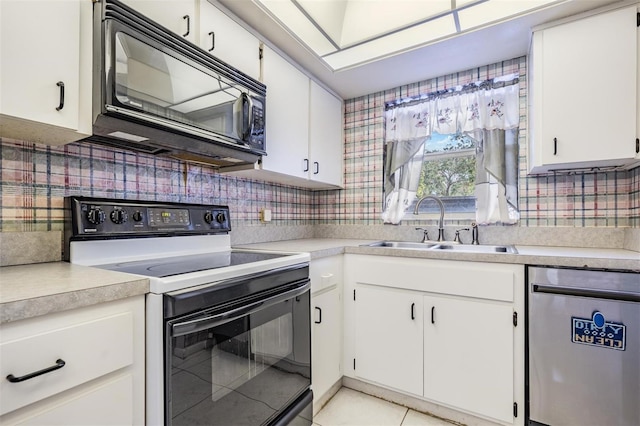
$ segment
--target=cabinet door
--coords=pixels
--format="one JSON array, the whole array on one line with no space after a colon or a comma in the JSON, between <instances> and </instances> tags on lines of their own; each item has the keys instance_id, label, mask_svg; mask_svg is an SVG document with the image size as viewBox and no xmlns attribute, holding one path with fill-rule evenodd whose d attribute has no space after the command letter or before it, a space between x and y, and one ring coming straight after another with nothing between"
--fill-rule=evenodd
<instances>
[{"instance_id":1,"label":"cabinet door","mask_svg":"<svg viewBox=\"0 0 640 426\"><path fill-rule=\"evenodd\" d=\"M268 155L263 157L262 161L263 169L306 179L310 168L308 152L309 122L309 78L274 51L265 46L263 59L264 81L267 87L266 126L266 148Z\"/></svg>"},{"instance_id":2,"label":"cabinet door","mask_svg":"<svg viewBox=\"0 0 640 426\"><path fill-rule=\"evenodd\" d=\"M564 165L578 167L624 164L620 159L631 159L635 157L636 120L637 116L635 95L637 78L637 41L636 6L613 11L545 29L534 34L533 69L534 78L533 99L534 129L533 167L537 166Z\"/></svg>"},{"instance_id":3,"label":"cabinet door","mask_svg":"<svg viewBox=\"0 0 640 426\"><path fill-rule=\"evenodd\" d=\"M0 113L3 115L70 129L78 129L78 112L80 72L80 2L76 0L45 1L1 0L0 6ZM62 89L64 89L64 104L62 104Z\"/></svg>"},{"instance_id":4,"label":"cabinet door","mask_svg":"<svg viewBox=\"0 0 640 426\"><path fill-rule=\"evenodd\" d=\"M342 102L316 83L311 80L310 93L310 120L309 147L311 163L310 178L317 181L342 187L343 181L343 125Z\"/></svg>"},{"instance_id":5,"label":"cabinet door","mask_svg":"<svg viewBox=\"0 0 640 426\"><path fill-rule=\"evenodd\" d=\"M318 401L341 377L341 370L340 365L342 354L342 327L340 301L340 291L337 286L330 290L319 294L312 298L312 386L314 393L314 400Z\"/></svg>"},{"instance_id":6,"label":"cabinet door","mask_svg":"<svg viewBox=\"0 0 640 426\"><path fill-rule=\"evenodd\" d=\"M423 346L422 295L416 293L384 287L356 285L355 316L355 375L360 378L403 391L418 395L423 395Z\"/></svg>"},{"instance_id":7,"label":"cabinet door","mask_svg":"<svg viewBox=\"0 0 640 426\"><path fill-rule=\"evenodd\" d=\"M176 34L184 37L195 44L196 38L197 26L195 10L196 11L195 0L163 0L159 1L141 0L123 0L123 2L157 23L165 27Z\"/></svg>"},{"instance_id":8,"label":"cabinet door","mask_svg":"<svg viewBox=\"0 0 640 426\"><path fill-rule=\"evenodd\" d=\"M203 49L207 51L217 58L236 68L240 71L259 81L260 75L259 40L229 17L206 0L199 0L200 19L198 45Z\"/></svg>"},{"instance_id":9,"label":"cabinet door","mask_svg":"<svg viewBox=\"0 0 640 426\"><path fill-rule=\"evenodd\" d=\"M512 318L513 308L506 304L499 304L494 302L433 296L424 296L424 396L432 400L473 412L509 423L513 422L514 391L513 387L514 363L513 347L514 335Z\"/></svg>"}]
</instances>

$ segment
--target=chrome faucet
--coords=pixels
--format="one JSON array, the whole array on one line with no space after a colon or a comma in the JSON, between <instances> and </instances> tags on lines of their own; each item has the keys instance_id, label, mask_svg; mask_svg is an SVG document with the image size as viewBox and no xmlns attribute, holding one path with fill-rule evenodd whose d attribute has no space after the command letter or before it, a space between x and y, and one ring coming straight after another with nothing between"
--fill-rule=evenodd
<instances>
[{"instance_id":1,"label":"chrome faucet","mask_svg":"<svg viewBox=\"0 0 640 426\"><path fill-rule=\"evenodd\" d=\"M440 215L438 231L438 237L437 241L445 241L444 232L444 216L445 210L444 205L438 196L425 196L420 199L416 204L413 214L418 216L418 210L421 203L426 199L431 199L437 202L439 206L440 210Z\"/></svg>"}]
</instances>

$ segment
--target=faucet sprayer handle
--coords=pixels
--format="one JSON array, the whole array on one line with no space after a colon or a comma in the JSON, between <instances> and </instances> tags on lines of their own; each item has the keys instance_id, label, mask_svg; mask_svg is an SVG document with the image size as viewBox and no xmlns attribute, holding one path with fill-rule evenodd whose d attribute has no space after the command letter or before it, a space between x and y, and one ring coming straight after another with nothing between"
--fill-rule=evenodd
<instances>
[{"instance_id":1,"label":"faucet sprayer handle","mask_svg":"<svg viewBox=\"0 0 640 426\"><path fill-rule=\"evenodd\" d=\"M455 231L455 233L454 240L452 241L462 244L462 242L460 239L460 231L468 231L471 229L467 228L462 228Z\"/></svg>"},{"instance_id":2,"label":"faucet sprayer handle","mask_svg":"<svg viewBox=\"0 0 640 426\"><path fill-rule=\"evenodd\" d=\"M427 229L419 227L414 228L417 230L422 230L423 232L423 236L422 243L424 243L429 240L428 231Z\"/></svg>"},{"instance_id":3,"label":"faucet sprayer handle","mask_svg":"<svg viewBox=\"0 0 640 426\"><path fill-rule=\"evenodd\" d=\"M478 227L477 223L473 222L471 225L472 229L472 240L471 244L474 245L479 245L478 232Z\"/></svg>"}]
</instances>

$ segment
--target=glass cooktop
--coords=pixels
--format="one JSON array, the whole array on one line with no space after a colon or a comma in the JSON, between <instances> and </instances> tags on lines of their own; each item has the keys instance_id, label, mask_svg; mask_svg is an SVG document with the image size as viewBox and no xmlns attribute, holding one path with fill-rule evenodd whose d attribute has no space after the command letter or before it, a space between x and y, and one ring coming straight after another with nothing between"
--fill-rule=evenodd
<instances>
[{"instance_id":1,"label":"glass cooktop","mask_svg":"<svg viewBox=\"0 0 640 426\"><path fill-rule=\"evenodd\" d=\"M290 254L274 253L246 252L241 251L227 251L211 253L164 258L148 260L116 263L112 264L96 265L98 268L141 275L149 277L161 278L195 272L232 266L273 259L287 256Z\"/></svg>"}]
</instances>

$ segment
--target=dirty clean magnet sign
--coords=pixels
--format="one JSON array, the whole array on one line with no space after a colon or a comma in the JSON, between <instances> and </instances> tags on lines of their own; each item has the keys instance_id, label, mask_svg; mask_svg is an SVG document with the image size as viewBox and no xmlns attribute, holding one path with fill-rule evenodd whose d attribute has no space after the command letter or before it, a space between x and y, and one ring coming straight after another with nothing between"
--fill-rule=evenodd
<instances>
[{"instance_id":1,"label":"dirty clean magnet sign","mask_svg":"<svg viewBox=\"0 0 640 426\"><path fill-rule=\"evenodd\" d=\"M575 343L601 347L611 349L624 351L626 348L626 326L621 323L608 322L600 311L593 312L592 318L582 318L572 317L572 342Z\"/></svg>"}]
</instances>

